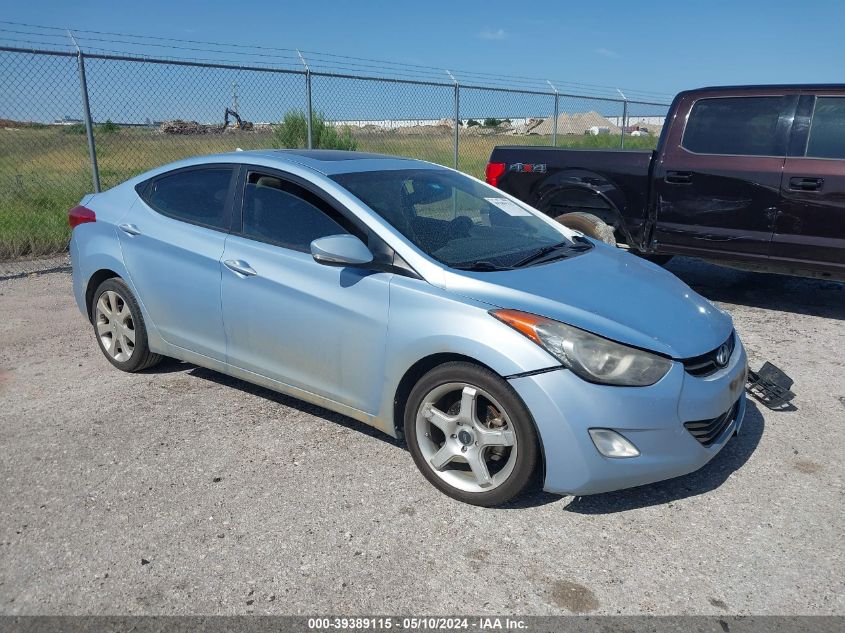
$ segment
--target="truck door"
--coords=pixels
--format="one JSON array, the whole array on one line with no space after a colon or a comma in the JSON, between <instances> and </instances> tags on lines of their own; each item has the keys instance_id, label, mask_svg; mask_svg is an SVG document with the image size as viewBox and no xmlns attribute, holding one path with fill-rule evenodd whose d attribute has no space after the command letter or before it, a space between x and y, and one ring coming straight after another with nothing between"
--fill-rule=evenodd
<instances>
[{"instance_id":1,"label":"truck door","mask_svg":"<svg viewBox=\"0 0 845 633\"><path fill-rule=\"evenodd\" d=\"M654 184L656 215L653 238L661 252L720 257L737 260L760 260L768 257L774 221L780 196L780 183L789 128L798 95L771 94L711 97L693 93L678 102L676 112L655 169Z\"/></svg>"},{"instance_id":2,"label":"truck door","mask_svg":"<svg viewBox=\"0 0 845 633\"><path fill-rule=\"evenodd\" d=\"M781 201L775 225L770 257L801 268L830 270L838 268L841 273L845 273L845 94L839 93L804 94L800 98L781 181Z\"/></svg>"}]
</instances>

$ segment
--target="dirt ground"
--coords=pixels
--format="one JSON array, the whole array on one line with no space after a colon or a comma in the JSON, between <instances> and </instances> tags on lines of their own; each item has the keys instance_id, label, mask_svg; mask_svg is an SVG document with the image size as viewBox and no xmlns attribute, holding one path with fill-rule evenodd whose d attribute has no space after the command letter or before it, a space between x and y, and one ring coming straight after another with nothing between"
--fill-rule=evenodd
<instances>
[{"instance_id":1,"label":"dirt ground","mask_svg":"<svg viewBox=\"0 0 845 633\"><path fill-rule=\"evenodd\" d=\"M66 272L11 279L0 283L0 614L394 613L557 614L845 614L844 512L842 439L845 422L845 284L733 271L681 258L668 268L704 295L732 313L754 369L769 359L795 379L795 411L773 412L751 403L743 432L700 472L659 484L592 497L559 497L537 492L511 507L492 510L463 505L440 494L422 478L402 445L349 419L210 371L174 361L140 374L120 374L101 356L89 326L75 308Z\"/></svg>"}]
</instances>

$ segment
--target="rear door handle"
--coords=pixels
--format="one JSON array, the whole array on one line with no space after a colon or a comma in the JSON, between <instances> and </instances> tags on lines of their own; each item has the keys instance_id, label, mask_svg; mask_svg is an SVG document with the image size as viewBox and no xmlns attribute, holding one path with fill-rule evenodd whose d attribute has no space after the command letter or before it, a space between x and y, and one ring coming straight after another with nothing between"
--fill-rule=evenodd
<instances>
[{"instance_id":1,"label":"rear door handle","mask_svg":"<svg viewBox=\"0 0 845 633\"><path fill-rule=\"evenodd\" d=\"M667 183L674 184L690 184L692 181L692 173L685 171L667 171L664 178Z\"/></svg>"},{"instance_id":2,"label":"rear door handle","mask_svg":"<svg viewBox=\"0 0 845 633\"><path fill-rule=\"evenodd\" d=\"M136 236L141 234L141 232L136 225L132 224L125 223L118 225L118 228L127 234L131 236Z\"/></svg>"},{"instance_id":3,"label":"rear door handle","mask_svg":"<svg viewBox=\"0 0 845 633\"><path fill-rule=\"evenodd\" d=\"M796 191L817 191L821 189L824 181L824 178L814 177L791 177L789 180L789 189Z\"/></svg>"},{"instance_id":4,"label":"rear door handle","mask_svg":"<svg viewBox=\"0 0 845 633\"><path fill-rule=\"evenodd\" d=\"M232 271L241 276L248 277L257 275L257 273L254 269L250 267L248 263L242 260L224 260L224 265Z\"/></svg>"}]
</instances>

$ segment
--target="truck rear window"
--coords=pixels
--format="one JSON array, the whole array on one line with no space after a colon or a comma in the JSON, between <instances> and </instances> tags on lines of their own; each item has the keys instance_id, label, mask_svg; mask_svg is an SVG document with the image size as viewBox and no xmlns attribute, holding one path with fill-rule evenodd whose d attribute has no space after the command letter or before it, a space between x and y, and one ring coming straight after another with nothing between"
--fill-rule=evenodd
<instances>
[{"instance_id":1,"label":"truck rear window","mask_svg":"<svg viewBox=\"0 0 845 633\"><path fill-rule=\"evenodd\" d=\"M700 99L694 105L688 118L681 146L692 152L706 154L771 156L783 155L777 133L777 125L781 110L782 96L767 96L763 97L729 97Z\"/></svg>"},{"instance_id":2,"label":"truck rear window","mask_svg":"<svg viewBox=\"0 0 845 633\"><path fill-rule=\"evenodd\" d=\"M806 153L807 157L845 159L845 97L817 97Z\"/></svg>"}]
</instances>

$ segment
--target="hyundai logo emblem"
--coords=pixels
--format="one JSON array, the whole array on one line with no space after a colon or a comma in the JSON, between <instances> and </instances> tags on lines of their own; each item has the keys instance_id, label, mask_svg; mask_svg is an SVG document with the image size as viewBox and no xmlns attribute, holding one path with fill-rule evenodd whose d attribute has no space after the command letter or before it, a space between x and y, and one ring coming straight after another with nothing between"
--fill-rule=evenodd
<instances>
[{"instance_id":1,"label":"hyundai logo emblem","mask_svg":"<svg viewBox=\"0 0 845 633\"><path fill-rule=\"evenodd\" d=\"M730 356L730 352L729 347L727 343L720 345L717 351L715 359L718 366L722 367L726 366L729 360Z\"/></svg>"}]
</instances>

